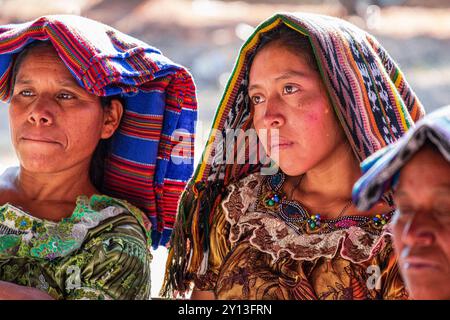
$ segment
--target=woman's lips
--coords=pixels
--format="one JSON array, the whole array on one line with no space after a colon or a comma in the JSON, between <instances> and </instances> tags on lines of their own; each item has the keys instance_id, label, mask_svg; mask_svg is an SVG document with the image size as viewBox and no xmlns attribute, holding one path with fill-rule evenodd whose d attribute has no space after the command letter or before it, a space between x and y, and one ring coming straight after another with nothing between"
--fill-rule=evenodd
<instances>
[{"instance_id":1,"label":"woman's lips","mask_svg":"<svg viewBox=\"0 0 450 320\"><path fill-rule=\"evenodd\" d=\"M288 138L283 137L285 136L280 135L276 132L271 132L271 134L267 137L269 138L268 140L270 143L271 147L282 146L288 145L292 145L294 143Z\"/></svg>"},{"instance_id":2,"label":"woman's lips","mask_svg":"<svg viewBox=\"0 0 450 320\"><path fill-rule=\"evenodd\" d=\"M22 141L23 140L31 142L44 143L59 144L59 142L53 139L48 138L44 137L34 136L26 136L22 137Z\"/></svg>"},{"instance_id":3,"label":"woman's lips","mask_svg":"<svg viewBox=\"0 0 450 320\"><path fill-rule=\"evenodd\" d=\"M421 271L435 271L440 269L440 268L439 264L435 262L436 261L430 259L416 258L408 258L403 261L403 269L407 270L408 272Z\"/></svg>"},{"instance_id":4,"label":"woman's lips","mask_svg":"<svg viewBox=\"0 0 450 320\"><path fill-rule=\"evenodd\" d=\"M271 144L271 151L275 150L279 150L286 149L292 146L294 144L291 142L278 142L280 143Z\"/></svg>"}]
</instances>

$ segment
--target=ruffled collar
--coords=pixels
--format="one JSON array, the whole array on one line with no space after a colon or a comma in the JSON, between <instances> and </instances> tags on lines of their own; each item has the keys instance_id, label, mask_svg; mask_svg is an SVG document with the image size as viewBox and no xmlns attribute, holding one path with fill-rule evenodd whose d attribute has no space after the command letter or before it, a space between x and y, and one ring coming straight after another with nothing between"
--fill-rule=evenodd
<instances>
[{"instance_id":1,"label":"ruffled collar","mask_svg":"<svg viewBox=\"0 0 450 320\"><path fill-rule=\"evenodd\" d=\"M328 228L324 231L311 233L298 227L295 221L287 219L275 208L271 210L261 204L261 194L272 189L271 181L280 183L277 176L263 177L257 174L253 174L240 181L237 185L230 185L228 195L222 204L227 221L231 224L229 240L233 245L240 241L248 240L252 246L263 252L268 253L275 261L283 257L288 256L295 260L303 260L312 261L320 257L333 258L338 254L342 257L355 263L360 263L366 261L389 245L391 235L387 224L376 228L370 218L355 225L341 223L335 228ZM341 217L336 223L352 217ZM292 205L290 201L285 205Z\"/></svg>"}]
</instances>

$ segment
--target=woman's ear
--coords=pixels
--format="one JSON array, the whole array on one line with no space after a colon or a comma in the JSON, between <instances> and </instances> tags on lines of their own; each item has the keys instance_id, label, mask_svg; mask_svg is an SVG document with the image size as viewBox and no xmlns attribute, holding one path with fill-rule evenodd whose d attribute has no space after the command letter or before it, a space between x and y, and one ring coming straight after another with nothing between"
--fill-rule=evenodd
<instances>
[{"instance_id":1,"label":"woman's ear","mask_svg":"<svg viewBox=\"0 0 450 320\"><path fill-rule=\"evenodd\" d=\"M110 101L110 105L104 108L104 119L103 128L101 136L102 139L107 139L111 137L119 126L123 113L123 105L118 99L114 99Z\"/></svg>"}]
</instances>

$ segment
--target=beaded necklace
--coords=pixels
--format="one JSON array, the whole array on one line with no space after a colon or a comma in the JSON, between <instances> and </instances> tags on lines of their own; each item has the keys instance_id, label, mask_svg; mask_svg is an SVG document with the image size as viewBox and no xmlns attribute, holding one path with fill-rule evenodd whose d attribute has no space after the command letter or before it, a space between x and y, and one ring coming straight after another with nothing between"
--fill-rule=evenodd
<instances>
[{"instance_id":1,"label":"beaded necklace","mask_svg":"<svg viewBox=\"0 0 450 320\"><path fill-rule=\"evenodd\" d=\"M358 226L367 225L376 231L380 230L388 223L394 212L394 210L386 214L378 214L373 217L361 216L342 216L352 203L351 200L346 204L339 214L337 218L331 219L322 219L320 213L311 214L305 209L301 203L292 199L293 192L299 186L303 176L299 180L299 181L294 187L290 194L290 199L288 199L282 190L284 184L286 180L286 175L281 171L276 174L266 178L266 181L260 189L258 196L259 202L267 209L271 211L275 211L281 218L300 232L315 233L323 233L336 230L348 228L352 226ZM267 187L263 188L266 183Z\"/></svg>"}]
</instances>

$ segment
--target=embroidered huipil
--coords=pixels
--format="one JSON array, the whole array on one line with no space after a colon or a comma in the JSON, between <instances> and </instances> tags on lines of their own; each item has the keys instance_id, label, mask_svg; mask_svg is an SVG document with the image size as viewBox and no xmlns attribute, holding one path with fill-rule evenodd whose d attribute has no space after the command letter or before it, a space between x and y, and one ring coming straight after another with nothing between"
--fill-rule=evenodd
<instances>
[{"instance_id":1,"label":"embroidered huipil","mask_svg":"<svg viewBox=\"0 0 450 320\"><path fill-rule=\"evenodd\" d=\"M263 203L264 195L274 191L277 175L266 177L253 173L239 182L228 187L229 193L222 203L210 233L210 247L208 268L198 273L194 281L199 290L213 290L219 299L356 299L407 299L407 294L397 268L389 231L385 223L377 223L376 217L345 216L334 220L325 220L316 233L308 227L298 212L288 206L297 204L293 201L284 201L285 207L275 206L271 209Z\"/></svg>"},{"instance_id":2,"label":"embroidered huipil","mask_svg":"<svg viewBox=\"0 0 450 320\"><path fill-rule=\"evenodd\" d=\"M90 198L83 196L78 197L75 209L70 217L55 222L39 219L8 203L0 206L0 280L17 284L41 289L57 299L150 299L150 235L144 225L141 211L127 202L105 196L95 195Z\"/></svg>"}]
</instances>

